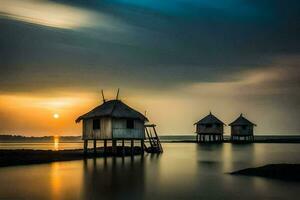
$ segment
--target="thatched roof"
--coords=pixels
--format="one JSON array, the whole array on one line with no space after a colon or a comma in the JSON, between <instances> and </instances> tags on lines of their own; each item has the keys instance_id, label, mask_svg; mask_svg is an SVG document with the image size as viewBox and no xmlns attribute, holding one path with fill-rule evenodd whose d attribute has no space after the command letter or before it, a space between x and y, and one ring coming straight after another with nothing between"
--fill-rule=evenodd
<instances>
[{"instance_id":1,"label":"thatched roof","mask_svg":"<svg viewBox=\"0 0 300 200\"><path fill-rule=\"evenodd\" d=\"M225 123L224 123L215 116L210 112L209 115L208 115L202 119L195 123L196 124L221 124L225 125Z\"/></svg>"},{"instance_id":2,"label":"thatched roof","mask_svg":"<svg viewBox=\"0 0 300 200\"><path fill-rule=\"evenodd\" d=\"M148 121L148 120L144 115L128 106L120 100L109 100L111 101L107 101L93 109L89 112L83 115L76 119L76 123L79 123L81 120L86 119L102 117L122 118L134 119L138 119L144 121Z\"/></svg>"},{"instance_id":3,"label":"thatched roof","mask_svg":"<svg viewBox=\"0 0 300 200\"><path fill-rule=\"evenodd\" d=\"M247 125L251 125L256 126L256 124L255 124L243 117L242 113L236 120L229 124L229 126L236 126Z\"/></svg>"}]
</instances>

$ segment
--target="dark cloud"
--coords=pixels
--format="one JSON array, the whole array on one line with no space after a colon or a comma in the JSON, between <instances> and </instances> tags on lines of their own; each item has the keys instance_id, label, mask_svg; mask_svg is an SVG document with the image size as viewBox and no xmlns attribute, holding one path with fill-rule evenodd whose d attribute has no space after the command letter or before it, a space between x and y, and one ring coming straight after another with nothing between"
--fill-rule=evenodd
<instances>
[{"instance_id":1,"label":"dark cloud","mask_svg":"<svg viewBox=\"0 0 300 200\"><path fill-rule=\"evenodd\" d=\"M126 90L126 97L136 102L142 102L140 109L147 109L164 133L170 131L170 127L178 133L193 129L191 122L196 120L211 109L217 112L221 118L231 120L240 112L246 113L259 124L257 128L258 132L267 133L299 132L299 92L300 85L299 70L300 42L300 5L299 1L259 0L163 0L151 0L147 1L129 0L59 0L45 1L11 0L2 2L0 9L0 100L8 105L0 107L2 114L2 121L7 121L5 113L11 113L11 127L23 128L24 120L17 126L14 108L18 109L13 101L20 103L27 99L23 106L31 105L32 97L44 96L56 99L66 93L73 97L78 90L79 99L88 98L82 94L105 88L119 88ZM11 100L14 106L8 106ZM73 124L73 118L67 125ZM33 122L40 117L37 115Z\"/></svg>"},{"instance_id":2,"label":"dark cloud","mask_svg":"<svg viewBox=\"0 0 300 200\"><path fill-rule=\"evenodd\" d=\"M205 82L231 80L236 77L230 75L251 68L260 68L266 66L275 57L279 55L298 54L300 49L299 40L300 29L297 23L300 19L298 9L300 4L293 1L244 1L232 0L226 3L222 1L185 1L181 0L169 1L144 1L122 0L107 1L57 0L53 2L79 7L102 15L94 15L90 22L94 26L68 29L55 28L3 18L0 21L2 28L0 32L1 72L0 90L4 91L17 90L32 90L55 87L85 86L89 87L101 85L125 85L129 87L147 87L162 88L190 82ZM100 26L103 14L110 20L110 26Z\"/></svg>"}]
</instances>

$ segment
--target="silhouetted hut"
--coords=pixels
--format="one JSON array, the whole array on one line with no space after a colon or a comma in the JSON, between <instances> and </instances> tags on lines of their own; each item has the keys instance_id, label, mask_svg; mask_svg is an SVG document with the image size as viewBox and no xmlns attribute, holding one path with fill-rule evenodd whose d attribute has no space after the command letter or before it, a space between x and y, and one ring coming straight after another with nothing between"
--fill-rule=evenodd
<instances>
[{"instance_id":1,"label":"silhouetted hut","mask_svg":"<svg viewBox=\"0 0 300 200\"><path fill-rule=\"evenodd\" d=\"M196 127L197 138L196 139L197 142L219 142L223 141L224 126L225 124L220 120L216 117L210 112L207 116L195 123Z\"/></svg>"},{"instance_id":2,"label":"silhouetted hut","mask_svg":"<svg viewBox=\"0 0 300 200\"><path fill-rule=\"evenodd\" d=\"M105 101L104 99L104 103L91 110L91 111L79 117L76 121L76 124L83 120L83 129L82 138L84 141L84 151L87 152L88 142L90 140L94 141L94 150L96 153L96 143L98 139L104 141L104 151L106 151L107 145L107 141L112 141L112 150L115 154L117 150L117 140L121 140L123 149L124 151L124 141L128 140L131 141L131 150L133 150L134 140L139 140L141 145L140 146L143 153L144 149L145 129L144 124L148 120L144 115L128 106L120 100L115 100Z\"/></svg>"},{"instance_id":3,"label":"silhouetted hut","mask_svg":"<svg viewBox=\"0 0 300 200\"><path fill-rule=\"evenodd\" d=\"M234 141L253 141L254 139L254 135L253 131L255 124L245 118L244 118L242 114L240 114L240 115L236 120L229 124L230 127L231 125L231 140Z\"/></svg>"}]
</instances>

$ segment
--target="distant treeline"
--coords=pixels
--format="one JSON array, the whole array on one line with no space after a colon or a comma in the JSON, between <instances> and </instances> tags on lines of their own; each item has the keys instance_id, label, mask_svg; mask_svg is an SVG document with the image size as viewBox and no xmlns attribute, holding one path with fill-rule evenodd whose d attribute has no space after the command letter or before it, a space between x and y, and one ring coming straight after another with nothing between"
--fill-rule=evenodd
<instances>
[{"instance_id":1,"label":"distant treeline","mask_svg":"<svg viewBox=\"0 0 300 200\"><path fill-rule=\"evenodd\" d=\"M30 136L30 137L18 135L0 135L0 142L53 142L55 136L51 136L35 137ZM69 142L81 140L81 136L59 136L59 141L62 142Z\"/></svg>"}]
</instances>

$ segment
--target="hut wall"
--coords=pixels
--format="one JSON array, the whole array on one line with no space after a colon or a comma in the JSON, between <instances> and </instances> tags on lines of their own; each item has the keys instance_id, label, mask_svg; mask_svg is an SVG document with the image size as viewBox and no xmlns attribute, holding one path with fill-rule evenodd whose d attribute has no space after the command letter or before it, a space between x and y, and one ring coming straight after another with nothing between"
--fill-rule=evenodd
<instances>
[{"instance_id":1,"label":"hut wall","mask_svg":"<svg viewBox=\"0 0 300 200\"><path fill-rule=\"evenodd\" d=\"M208 126L205 124L197 124L196 128L196 132L200 134L223 134L223 126L221 123L220 125L216 124L212 124Z\"/></svg>"},{"instance_id":2,"label":"hut wall","mask_svg":"<svg viewBox=\"0 0 300 200\"><path fill-rule=\"evenodd\" d=\"M96 139L112 139L112 120L113 119L105 117L107 118L101 118L100 123L101 124L100 127L101 127L100 130L100 135L95 136L99 138Z\"/></svg>"},{"instance_id":3,"label":"hut wall","mask_svg":"<svg viewBox=\"0 0 300 200\"><path fill-rule=\"evenodd\" d=\"M82 139L92 139L93 137L93 123L92 125L93 121L91 120L83 120L83 135Z\"/></svg>"},{"instance_id":4,"label":"hut wall","mask_svg":"<svg viewBox=\"0 0 300 200\"><path fill-rule=\"evenodd\" d=\"M101 118L100 121L100 129L93 129L93 119L89 119L83 120L83 139L112 139L112 120L109 118Z\"/></svg>"},{"instance_id":5,"label":"hut wall","mask_svg":"<svg viewBox=\"0 0 300 200\"><path fill-rule=\"evenodd\" d=\"M112 137L115 139L144 139L145 137L144 122L140 120L134 120L133 123L133 128L127 128L127 119L113 119L112 124Z\"/></svg>"},{"instance_id":6,"label":"hut wall","mask_svg":"<svg viewBox=\"0 0 300 200\"><path fill-rule=\"evenodd\" d=\"M253 135L253 126L244 126L246 127L240 126L231 126L231 134L234 135Z\"/></svg>"}]
</instances>

